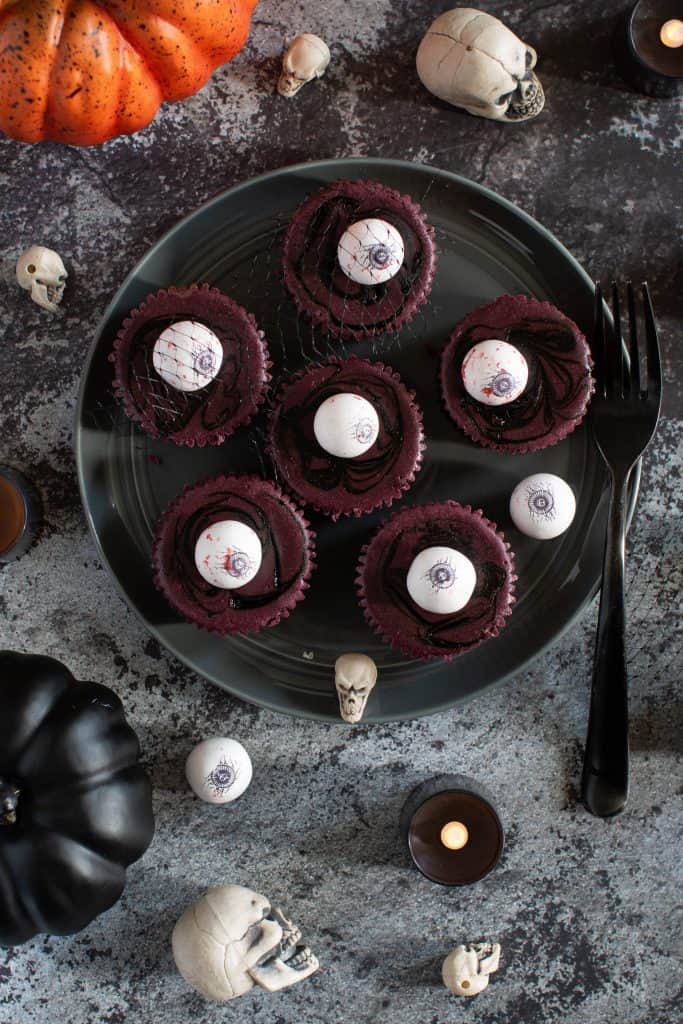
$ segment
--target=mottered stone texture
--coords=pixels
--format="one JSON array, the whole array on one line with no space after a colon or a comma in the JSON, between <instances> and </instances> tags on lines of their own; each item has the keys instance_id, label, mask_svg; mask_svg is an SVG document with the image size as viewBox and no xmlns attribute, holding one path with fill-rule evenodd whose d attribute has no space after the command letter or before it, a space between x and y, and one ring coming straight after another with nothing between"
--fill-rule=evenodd
<instances>
[{"instance_id":1,"label":"mottered stone texture","mask_svg":"<svg viewBox=\"0 0 683 1024\"><path fill-rule=\"evenodd\" d=\"M0 570L1 645L58 656L80 677L105 681L121 694L154 781L157 834L145 858L131 868L122 901L80 934L64 938L41 937L0 954L0 1024L204 1024L248 1020L256 1024L450 1024L456 1020L493 1024L674 1024L681 1019L681 921L675 910L681 884L681 596L683 577L681 466L681 103L637 96L617 77L609 60L614 17L592 2L482 4L536 47L548 104L539 119L517 127L482 121L432 99L420 86L413 67L417 42L444 3L390 0L261 0L246 49L195 97L164 109L146 131L90 150L0 141L0 455L33 477L46 500L46 527L40 541L24 559ZM627 810L612 822L593 819L577 800L596 615L595 606L523 675L448 712L410 723L350 728L288 719L244 704L200 680L151 640L99 562L79 502L70 437L80 370L98 318L124 276L165 229L215 193L249 176L301 160L350 155L400 157L452 170L494 189L548 226L595 278L616 273L649 280L661 326L666 385L663 423L644 467L641 499L628 545L629 669L631 684L632 790ZM174 920L204 889L229 880L252 885L284 904L323 964L318 976L276 996L254 993L225 1007L205 1003L174 972L169 941ZM441 890L411 870L396 830L400 806L414 784L443 771L465 772L493 790L508 832L503 861L487 879L465 890ZM222 810L198 803L183 780L183 759L197 740L218 732L238 737L253 755L255 781L240 801ZM71 272L61 320L42 312L14 284L13 263L32 242L50 245L62 254ZM502 965L485 994L458 1002L440 984L440 961L458 942L488 938L502 942ZM331 45L332 63L324 78L288 102L274 93L283 41L300 30L320 33Z\"/></svg>"}]
</instances>

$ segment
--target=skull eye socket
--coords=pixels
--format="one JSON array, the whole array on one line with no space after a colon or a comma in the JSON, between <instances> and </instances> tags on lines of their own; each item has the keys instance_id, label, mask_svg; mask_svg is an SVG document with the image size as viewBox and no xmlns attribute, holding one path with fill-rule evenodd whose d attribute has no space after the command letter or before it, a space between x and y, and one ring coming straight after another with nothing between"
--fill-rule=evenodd
<instances>
[{"instance_id":1,"label":"skull eye socket","mask_svg":"<svg viewBox=\"0 0 683 1024\"><path fill-rule=\"evenodd\" d=\"M29 274L34 274L36 271L37 267L32 263L28 265L26 269Z\"/></svg>"},{"instance_id":2,"label":"skull eye socket","mask_svg":"<svg viewBox=\"0 0 683 1024\"><path fill-rule=\"evenodd\" d=\"M510 103L514 95L514 91L504 94L503 94L495 101L497 106L503 106Z\"/></svg>"},{"instance_id":3,"label":"skull eye socket","mask_svg":"<svg viewBox=\"0 0 683 1024\"><path fill-rule=\"evenodd\" d=\"M527 69L532 68L533 59L533 55L531 51L527 49L525 57L525 64Z\"/></svg>"}]
</instances>

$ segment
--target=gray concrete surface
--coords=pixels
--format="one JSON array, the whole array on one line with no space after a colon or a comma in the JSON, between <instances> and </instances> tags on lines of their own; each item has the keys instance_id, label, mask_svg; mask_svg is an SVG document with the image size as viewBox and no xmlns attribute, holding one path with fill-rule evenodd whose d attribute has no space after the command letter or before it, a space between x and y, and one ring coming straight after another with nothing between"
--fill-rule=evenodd
<instances>
[{"instance_id":1,"label":"gray concrete surface","mask_svg":"<svg viewBox=\"0 0 683 1024\"><path fill-rule=\"evenodd\" d=\"M480 121L432 101L415 80L413 58L421 33L445 5L423 0L261 1L247 47L194 98L163 110L148 130L93 150L0 141L0 455L32 476L44 493L48 523L39 544L22 561L0 570L0 645L62 657L78 677L105 681L118 691L139 734L155 787L156 839L144 859L131 868L123 900L78 936L38 939L0 953L0 1024L204 1024L248 1020L256 1024L450 1024L456 1020L493 1024L674 1024L682 1019L680 916L681 772L681 585L683 574L681 471L681 103L640 98L618 79L610 65L609 37L614 18L589 0L570 3L483 4L536 46L548 104L540 119L518 128ZM626 813L608 823L591 818L577 801L596 607L523 676L454 710L415 722L353 729L292 720L234 701L185 669L150 639L98 561L78 499L70 432L81 365L98 317L125 274L165 228L221 189L257 173L305 159L361 154L400 157L453 170L493 188L547 225L595 277L618 272L649 279L662 329L667 390L662 428L645 464L641 499L628 547L629 663L632 691L632 792ZM175 918L206 887L229 880L247 883L283 901L324 965L318 976L279 996L251 995L225 1008L208 1004L188 989L173 968L168 938ZM396 831L399 808L414 783L442 771L460 771L486 782L496 795L508 835L502 863L483 883L461 891L439 889L410 869ZM254 783L242 799L226 810L200 805L184 785L182 762L195 741L217 731L240 738L254 756ZM64 320L51 320L14 288L12 265L20 251L38 241L61 251L72 273ZM503 944L503 965L486 992L471 1002L456 1002L440 984L440 961L460 940L494 938ZM317 31L330 41L334 60L325 79L288 103L272 93L283 39L301 30Z\"/></svg>"}]
</instances>

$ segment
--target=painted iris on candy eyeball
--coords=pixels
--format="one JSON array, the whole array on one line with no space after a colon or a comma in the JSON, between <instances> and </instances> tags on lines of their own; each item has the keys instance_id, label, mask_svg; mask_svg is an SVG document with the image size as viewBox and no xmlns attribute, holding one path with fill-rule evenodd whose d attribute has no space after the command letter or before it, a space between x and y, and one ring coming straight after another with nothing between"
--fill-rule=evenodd
<instances>
[{"instance_id":1,"label":"painted iris on candy eyeball","mask_svg":"<svg viewBox=\"0 0 683 1024\"><path fill-rule=\"evenodd\" d=\"M516 527L524 534L535 539L553 539L566 531L574 519L576 504L574 495L568 484L561 478L553 474L534 474L524 479L514 488L510 500L510 515Z\"/></svg>"},{"instance_id":2,"label":"painted iris on candy eyeball","mask_svg":"<svg viewBox=\"0 0 683 1024\"><path fill-rule=\"evenodd\" d=\"M400 233L392 224L377 218L367 218L354 223L344 232L338 244L337 257L340 266L346 276L357 283L370 286L383 283L394 277L401 268L404 258L404 245Z\"/></svg>"},{"instance_id":3,"label":"painted iris on candy eyeball","mask_svg":"<svg viewBox=\"0 0 683 1024\"><path fill-rule=\"evenodd\" d=\"M215 523L205 529L196 542L194 556L196 568L206 582L217 588L230 590L242 587L254 579L260 568L262 560L262 548L260 540L255 531L245 523L235 520L224 520Z\"/></svg>"},{"instance_id":4,"label":"painted iris on candy eyeball","mask_svg":"<svg viewBox=\"0 0 683 1024\"><path fill-rule=\"evenodd\" d=\"M313 429L316 440L324 451L339 458L355 458L366 453L376 442L379 432L379 418L374 406L362 396L348 392L341 392L331 396L321 403L314 416Z\"/></svg>"},{"instance_id":5,"label":"painted iris on candy eyeball","mask_svg":"<svg viewBox=\"0 0 683 1024\"><path fill-rule=\"evenodd\" d=\"M472 563L465 555L453 548L445 546L435 546L423 550L414 558L409 569L406 580L407 590L412 600L423 610L437 614L452 614L464 608L469 601L476 585L476 572Z\"/></svg>"},{"instance_id":6,"label":"painted iris on candy eyeball","mask_svg":"<svg viewBox=\"0 0 683 1024\"><path fill-rule=\"evenodd\" d=\"M464 387L470 396L485 405L496 406L508 404L520 397L526 386L528 378L528 364L518 349L506 342L494 338L477 343L469 350L462 363L461 371Z\"/></svg>"},{"instance_id":7,"label":"painted iris on candy eyeball","mask_svg":"<svg viewBox=\"0 0 683 1024\"><path fill-rule=\"evenodd\" d=\"M191 752L186 761L185 772L188 783L196 795L205 802L216 804L225 804L237 799L249 786L252 776L252 765L248 752L238 741L223 737L213 737L200 742Z\"/></svg>"},{"instance_id":8,"label":"painted iris on candy eyeball","mask_svg":"<svg viewBox=\"0 0 683 1024\"><path fill-rule=\"evenodd\" d=\"M173 389L184 392L194 392L205 387L215 379L219 372L223 361L223 347L214 333L201 323L190 321L180 321L167 326L154 343L152 358L154 368L164 382Z\"/></svg>"}]
</instances>

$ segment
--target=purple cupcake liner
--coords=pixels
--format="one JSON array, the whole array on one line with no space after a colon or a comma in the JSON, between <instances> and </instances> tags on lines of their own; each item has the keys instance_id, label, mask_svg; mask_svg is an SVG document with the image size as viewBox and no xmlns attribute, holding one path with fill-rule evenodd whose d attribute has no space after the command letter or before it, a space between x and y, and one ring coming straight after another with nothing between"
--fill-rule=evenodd
<instances>
[{"instance_id":1,"label":"purple cupcake liner","mask_svg":"<svg viewBox=\"0 0 683 1024\"><path fill-rule=\"evenodd\" d=\"M147 297L124 321L117 335L109 359L114 365L113 389L127 416L151 436L189 447L220 444L239 427L248 424L265 398L270 376L271 363L264 337L252 315L216 288L204 284L161 290ZM194 318L204 323L218 335L224 346L230 345L218 376L203 389L191 393L179 392L167 385L151 367L151 350L160 330L173 321ZM235 341L235 327L240 332L237 347ZM142 343L136 346L142 334Z\"/></svg>"},{"instance_id":2,"label":"purple cupcake liner","mask_svg":"<svg viewBox=\"0 0 683 1024\"><path fill-rule=\"evenodd\" d=\"M343 516L361 516L382 507L388 507L410 489L422 465L425 442L422 411L415 400L415 392L407 388L398 374L390 366L355 356L344 358L331 357L324 362L298 371L282 386L268 415L267 452L283 485L297 500L336 521ZM375 382L388 385L397 404L402 436L392 441L388 431L381 431L375 446L364 456L355 459L341 459L323 452L311 438L279 438L278 433L288 399L308 377L315 377L334 367L347 376L344 383L349 391L359 392L363 387ZM367 488L362 494L358 482L346 487L340 484L334 489L317 487L302 476L302 450L311 445L322 465L322 473L329 484L330 472L336 473L341 480L362 477ZM387 472L380 476L376 484L367 486L366 465L377 460L376 448L384 443L387 459L394 458ZM314 384L308 418L311 422L318 404L314 400L320 389L328 390L334 377ZM396 451L394 456L391 450L392 444Z\"/></svg>"},{"instance_id":3,"label":"purple cupcake liner","mask_svg":"<svg viewBox=\"0 0 683 1024\"><path fill-rule=\"evenodd\" d=\"M315 326L331 335L351 341L392 332L409 322L426 301L431 290L437 260L434 243L434 231L418 204L410 198L376 181L336 181L310 196L293 215L285 236L282 262L284 283L296 306ZM381 285L369 286L351 282L336 264L336 248L341 235L351 223L367 217L387 219L401 232L406 250L403 266L395 278ZM314 219L315 225L311 236L307 231Z\"/></svg>"},{"instance_id":4,"label":"purple cupcake liner","mask_svg":"<svg viewBox=\"0 0 683 1024\"><path fill-rule=\"evenodd\" d=\"M315 534L299 509L278 486L257 476L218 476L189 485L164 510L155 529L152 560L155 586L183 618L207 631L222 634L249 634L276 625L290 614L305 595L315 564ZM201 577L194 563L194 544L202 530L227 516L238 518L255 528L262 543L264 562L253 580L238 590L226 591L213 587Z\"/></svg>"},{"instance_id":5,"label":"purple cupcake liner","mask_svg":"<svg viewBox=\"0 0 683 1024\"><path fill-rule=\"evenodd\" d=\"M371 629L387 644L407 656L429 660L438 659L448 661L498 635L511 612L515 597L514 555L502 532L482 512L452 501L430 503L399 510L380 527L361 551L357 567L356 584L360 606ZM450 518L458 520L461 529L475 535L469 538L468 546L480 539L489 549L501 578L493 597L493 607L476 613L488 595L477 592L481 585L485 591L486 577L480 585L479 579L484 567L491 576L490 562L479 559L478 582L470 602L461 611L448 616L438 615L423 611L412 601L405 586L406 562L427 546L445 542L439 536ZM411 548L406 538L408 531L418 527L433 531L433 537ZM394 556L403 540L407 546L393 567L382 557L388 544L394 544ZM439 638L430 642L429 635Z\"/></svg>"},{"instance_id":6,"label":"purple cupcake liner","mask_svg":"<svg viewBox=\"0 0 683 1024\"><path fill-rule=\"evenodd\" d=\"M471 311L453 331L441 357L440 380L443 401L448 415L475 443L500 451L515 454L544 449L560 442L576 428L585 416L594 385L591 373L593 363L585 337L573 321L551 304L522 295L503 295L491 303ZM461 369L462 361L473 344L492 338L508 341L523 353L529 367L529 379L522 395L509 405L485 406L468 395L462 382Z\"/></svg>"}]
</instances>

